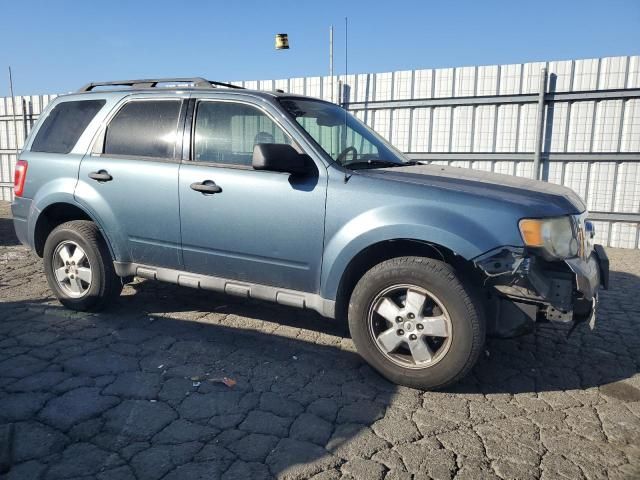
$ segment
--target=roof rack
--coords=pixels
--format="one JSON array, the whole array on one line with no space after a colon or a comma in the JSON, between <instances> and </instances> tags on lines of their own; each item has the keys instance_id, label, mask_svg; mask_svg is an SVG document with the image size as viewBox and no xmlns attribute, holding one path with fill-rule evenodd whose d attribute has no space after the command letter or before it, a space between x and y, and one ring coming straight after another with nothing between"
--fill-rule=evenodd
<instances>
[{"instance_id":1,"label":"roof rack","mask_svg":"<svg viewBox=\"0 0 640 480\"><path fill-rule=\"evenodd\" d=\"M243 89L243 87L224 82L212 81L199 77L191 78L168 78L146 79L125 80L104 82L96 82L88 83L78 90L78 92L91 92L95 87L110 86L128 86L134 88L155 88L160 83L187 83L192 84L196 88L208 88L223 87L237 89Z\"/></svg>"}]
</instances>

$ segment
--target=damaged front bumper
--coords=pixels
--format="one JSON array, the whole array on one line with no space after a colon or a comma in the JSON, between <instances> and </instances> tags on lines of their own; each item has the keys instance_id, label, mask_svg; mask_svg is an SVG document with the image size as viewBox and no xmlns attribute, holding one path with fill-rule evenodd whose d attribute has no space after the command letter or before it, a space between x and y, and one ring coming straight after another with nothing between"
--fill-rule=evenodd
<instances>
[{"instance_id":1,"label":"damaged front bumper","mask_svg":"<svg viewBox=\"0 0 640 480\"><path fill-rule=\"evenodd\" d=\"M609 261L603 246L595 245L580 256L564 260L548 261L535 253L522 248L504 247L493 250L476 259L475 264L484 277L483 284L488 294L488 330L491 335L502 337L509 337L531 332L536 322L548 321L575 325L587 321L594 328L599 288L607 289L609 284Z\"/></svg>"}]
</instances>

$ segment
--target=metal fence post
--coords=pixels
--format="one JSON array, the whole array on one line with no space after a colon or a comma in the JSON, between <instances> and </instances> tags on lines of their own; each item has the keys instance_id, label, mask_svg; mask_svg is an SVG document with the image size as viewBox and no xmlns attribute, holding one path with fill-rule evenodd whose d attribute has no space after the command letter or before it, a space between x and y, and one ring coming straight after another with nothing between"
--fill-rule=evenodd
<instances>
[{"instance_id":1,"label":"metal fence post","mask_svg":"<svg viewBox=\"0 0 640 480\"><path fill-rule=\"evenodd\" d=\"M547 79L547 69L542 67L540 77L538 99L537 105L538 104L536 128L536 137L533 170L532 177L536 180L540 178L540 167L542 155L543 138L545 123L545 99Z\"/></svg>"}]
</instances>

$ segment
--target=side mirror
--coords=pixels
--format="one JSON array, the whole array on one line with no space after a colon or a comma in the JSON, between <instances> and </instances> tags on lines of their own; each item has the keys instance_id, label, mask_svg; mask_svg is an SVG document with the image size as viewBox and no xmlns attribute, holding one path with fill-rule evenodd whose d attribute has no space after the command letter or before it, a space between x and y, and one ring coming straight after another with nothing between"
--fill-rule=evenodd
<instances>
[{"instance_id":1,"label":"side mirror","mask_svg":"<svg viewBox=\"0 0 640 480\"><path fill-rule=\"evenodd\" d=\"M290 145L284 144L263 143L254 145L252 165L255 170L264 170L289 173L294 174L305 174L309 172L311 160L309 156L305 154L301 154Z\"/></svg>"}]
</instances>

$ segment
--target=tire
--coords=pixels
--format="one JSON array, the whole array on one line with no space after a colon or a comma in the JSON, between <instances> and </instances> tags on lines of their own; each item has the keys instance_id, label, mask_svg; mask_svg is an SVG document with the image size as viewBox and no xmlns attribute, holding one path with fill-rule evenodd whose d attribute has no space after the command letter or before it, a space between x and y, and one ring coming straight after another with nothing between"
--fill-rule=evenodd
<instances>
[{"instance_id":1,"label":"tire","mask_svg":"<svg viewBox=\"0 0 640 480\"><path fill-rule=\"evenodd\" d=\"M73 220L60 225L49 234L45 243L43 257L46 276L50 287L60 302L69 309L81 311L97 311L102 309L119 296L124 285L114 270L113 261L108 248L97 227L93 222L82 220ZM58 281L57 272L62 280Z\"/></svg>"},{"instance_id":2,"label":"tire","mask_svg":"<svg viewBox=\"0 0 640 480\"><path fill-rule=\"evenodd\" d=\"M443 388L456 382L468 374L476 362L484 346L486 326L482 306L473 293L457 276L452 267L440 261L422 257L399 257L382 262L366 272L357 284L351 296L348 311L349 328L357 350L366 361L383 376L394 383L424 390Z\"/></svg>"}]
</instances>

